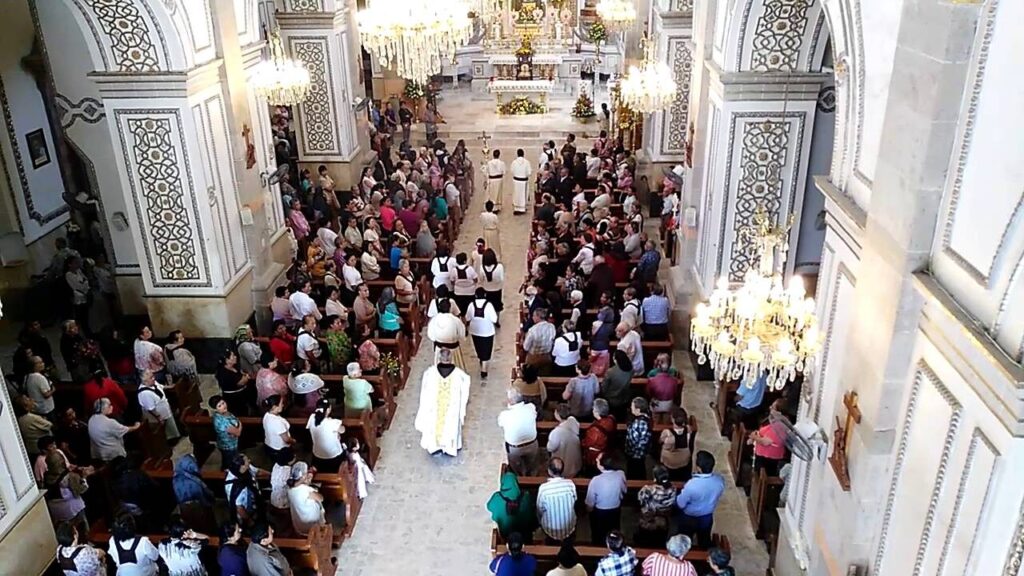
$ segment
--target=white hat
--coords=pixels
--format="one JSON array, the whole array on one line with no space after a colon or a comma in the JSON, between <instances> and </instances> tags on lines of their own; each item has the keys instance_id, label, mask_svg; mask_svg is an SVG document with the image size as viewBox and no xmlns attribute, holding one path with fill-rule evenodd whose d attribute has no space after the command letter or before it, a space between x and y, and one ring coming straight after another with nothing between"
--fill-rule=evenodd
<instances>
[{"instance_id":1,"label":"white hat","mask_svg":"<svg viewBox=\"0 0 1024 576\"><path fill-rule=\"evenodd\" d=\"M361 376L361 365L357 362L349 362L346 367L346 371L349 377L356 377Z\"/></svg>"}]
</instances>

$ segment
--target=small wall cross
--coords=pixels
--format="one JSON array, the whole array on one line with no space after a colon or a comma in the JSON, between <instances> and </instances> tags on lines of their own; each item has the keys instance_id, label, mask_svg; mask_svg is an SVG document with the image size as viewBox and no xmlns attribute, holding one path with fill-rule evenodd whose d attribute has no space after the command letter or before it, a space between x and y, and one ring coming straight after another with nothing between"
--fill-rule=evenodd
<instances>
[{"instance_id":1,"label":"small wall cross","mask_svg":"<svg viewBox=\"0 0 1024 576\"><path fill-rule=\"evenodd\" d=\"M858 406L858 395L852 391L845 394L843 398L843 403L847 410L845 425L836 416L836 429L834 435L834 442L833 451L829 459L831 465L843 490L847 492L851 490L848 462L851 435L853 426L861 422L862 414Z\"/></svg>"}]
</instances>

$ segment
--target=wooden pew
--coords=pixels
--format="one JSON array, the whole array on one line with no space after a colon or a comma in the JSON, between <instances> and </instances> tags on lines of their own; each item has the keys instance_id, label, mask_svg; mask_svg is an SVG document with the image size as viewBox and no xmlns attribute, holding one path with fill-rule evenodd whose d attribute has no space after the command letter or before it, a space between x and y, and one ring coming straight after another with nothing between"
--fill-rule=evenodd
<instances>
[{"instance_id":1,"label":"wooden pew","mask_svg":"<svg viewBox=\"0 0 1024 576\"><path fill-rule=\"evenodd\" d=\"M402 369L399 374L395 377L394 384L395 394L404 388L408 377L411 370L409 366L413 351L407 344L408 338L401 332L394 338L388 339L378 338L372 339L381 354L391 353L398 359ZM269 345L269 337L258 336L253 339L262 345ZM326 345L326 340L322 339L318 339L322 345Z\"/></svg>"},{"instance_id":2,"label":"wooden pew","mask_svg":"<svg viewBox=\"0 0 1024 576\"><path fill-rule=\"evenodd\" d=\"M674 338L670 332L668 340L658 341L642 340L642 351L644 358L644 366L649 368L653 366L658 354L667 353L671 355L674 348ZM525 363L526 354L523 345L525 338L525 333L518 331L515 337L516 354L520 365ZM615 350L618 343L618 340L611 340L609 345L611 352ZM589 339L584 339L581 344L589 348L590 343Z\"/></svg>"},{"instance_id":3,"label":"wooden pew","mask_svg":"<svg viewBox=\"0 0 1024 576\"><path fill-rule=\"evenodd\" d=\"M749 484L749 478L748 473L751 467L752 446L747 444L747 439L749 432L741 421L734 425L730 448L728 455L728 461L734 476L736 486L745 487Z\"/></svg>"},{"instance_id":4,"label":"wooden pew","mask_svg":"<svg viewBox=\"0 0 1024 576\"><path fill-rule=\"evenodd\" d=\"M366 410L359 418L343 418L342 422L346 429L345 436L355 436L364 448L366 462L373 469L381 452L377 442L377 436L370 411ZM186 414L183 420L190 428L190 435L194 445L216 443L211 416L205 411ZM242 426L242 435L239 439L240 449L256 446L261 446L264 442L264 434L261 416L237 416ZM290 432L293 438L307 447L312 447L310 433L306 428L308 417L289 417Z\"/></svg>"},{"instance_id":5,"label":"wooden pew","mask_svg":"<svg viewBox=\"0 0 1024 576\"><path fill-rule=\"evenodd\" d=\"M291 538L274 535L274 544L278 546L288 559L292 568L302 568L315 571L318 576L333 576L337 569L332 550L333 537L333 528L329 525L313 527L307 536ZM105 550L107 549L111 534L105 522L99 521L93 523L88 535L89 542ZM219 538L210 534L210 538L201 555L205 565L216 565L216 550L219 545ZM146 534L155 546L168 537L164 534Z\"/></svg>"},{"instance_id":6,"label":"wooden pew","mask_svg":"<svg viewBox=\"0 0 1024 576\"><path fill-rule=\"evenodd\" d=\"M544 383L547 392L547 396L549 403L553 401L561 402L561 396L566 388L571 377L556 376L543 376L538 378ZM649 379L645 377L633 377L630 382L630 387L634 396L646 397L646 389ZM515 381L519 376L517 367L513 367L511 381Z\"/></svg>"},{"instance_id":7,"label":"wooden pew","mask_svg":"<svg viewBox=\"0 0 1024 576\"><path fill-rule=\"evenodd\" d=\"M550 434L557 426L559 422L552 420L538 420L536 424L537 428L537 440L542 450L545 445ZM627 423L617 423L615 432L610 439L610 445L617 447L622 447L625 442L626 431L627 427ZM652 423L651 427L652 433L652 442L656 441L661 432L672 427L667 424L658 424ZM592 424L588 422L580 422L580 437L582 438ZM691 416L691 424L695 426L695 418Z\"/></svg>"},{"instance_id":8,"label":"wooden pew","mask_svg":"<svg viewBox=\"0 0 1024 576\"><path fill-rule=\"evenodd\" d=\"M395 392L391 377L386 375L364 375L363 378L369 382L374 388L374 394L383 404L384 414L383 423L383 430L389 429L393 420L397 407L397 403L394 398ZM336 374L328 374L320 376L324 381L326 386L331 390L333 396L337 396L343 388L343 382L344 376Z\"/></svg>"},{"instance_id":9,"label":"wooden pew","mask_svg":"<svg viewBox=\"0 0 1024 576\"><path fill-rule=\"evenodd\" d=\"M350 536L361 509L361 502L358 496L356 472L351 463L345 462L335 471L326 471L318 470L313 479L324 499L325 505L345 505L345 529L335 533L336 544L340 544L343 539ZM173 476L173 466L171 461L148 459L143 463L142 471L168 489L168 497L173 497L171 490L171 483ZM210 488L218 499L223 499L225 493L224 486L226 472L218 469L202 468L199 475ZM261 469L257 475L257 480L269 483L270 471Z\"/></svg>"},{"instance_id":10,"label":"wooden pew","mask_svg":"<svg viewBox=\"0 0 1024 576\"><path fill-rule=\"evenodd\" d=\"M735 405L736 397L736 392L741 384L737 381L721 382L720 380L715 405L715 414L720 434L726 437L726 425L728 418L728 413L730 408Z\"/></svg>"},{"instance_id":11,"label":"wooden pew","mask_svg":"<svg viewBox=\"0 0 1024 576\"><path fill-rule=\"evenodd\" d=\"M779 502L780 495L785 483L780 477L769 477L763 468L752 475L750 491L747 507L753 529L757 538L764 539L772 530L766 523L768 515L774 514ZM778 528L776 519L774 528Z\"/></svg>"}]
</instances>

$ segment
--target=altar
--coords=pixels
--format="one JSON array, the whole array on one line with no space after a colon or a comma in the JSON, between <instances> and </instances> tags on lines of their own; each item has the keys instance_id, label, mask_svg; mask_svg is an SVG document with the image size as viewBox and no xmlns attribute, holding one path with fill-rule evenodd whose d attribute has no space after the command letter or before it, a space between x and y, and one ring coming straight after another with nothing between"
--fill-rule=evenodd
<instances>
[{"instance_id":1,"label":"altar","mask_svg":"<svg viewBox=\"0 0 1024 576\"><path fill-rule=\"evenodd\" d=\"M540 108L534 112L521 112L525 113L542 113L547 111L547 103L548 95L553 91L555 84L552 80L532 80L496 79L489 82L487 88L488 92L495 95L498 114L513 114L517 112L504 111L503 106L509 97L530 100L530 96L537 95L539 99L537 103Z\"/></svg>"}]
</instances>

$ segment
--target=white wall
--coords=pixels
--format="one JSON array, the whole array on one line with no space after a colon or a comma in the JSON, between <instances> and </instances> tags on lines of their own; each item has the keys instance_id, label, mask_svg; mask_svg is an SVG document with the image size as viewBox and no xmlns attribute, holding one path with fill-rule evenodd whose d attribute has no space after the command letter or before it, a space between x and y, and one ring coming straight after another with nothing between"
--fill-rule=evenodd
<instances>
[{"instance_id":1,"label":"white wall","mask_svg":"<svg viewBox=\"0 0 1024 576\"><path fill-rule=\"evenodd\" d=\"M2 84L0 99L3 115L4 132L0 137L4 176L8 180L17 205L22 230L26 244L35 241L67 221L67 206L63 199L64 187L56 154L54 139L48 121L43 100L34 80L21 66L21 58L30 53L35 33L27 3L23 0L3 4L4 33L0 35L0 80ZM34 169L25 135L42 128L50 162Z\"/></svg>"},{"instance_id":2,"label":"white wall","mask_svg":"<svg viewBox=\"0 0 1024 576\"><path fill-rule=\"evenodd\" d=\"M834 82L828 81L823 88L823 95L819 97L815 114L807 170L808 177L806 181L798 240L794 255L797 267L805 267L822 261L822 249L825 238L825 229L817 229L818 215L824 209L825 198L815 184L812 176L828 175L832 161L836 117L834 105ZM831 108L826 101L827 93L833 94Z\"/></svg>"},{"instance_id":3,"label":"white wall","mask_svg":"<svg viewBox=\"0 0 1024 576\"><path fill-rule=\"evenodd\" d=\"M1021 184L1024 180L1024 141L1024 89L1019 72L1024 63L1024 39L1014 25L1024 20L1024 3L1000 1L997 19L985 18L979 25L966 95L960 115L959 131L949 164L943 210L939 216L933 254L933 271L942 284L994 337L1011 358L1021 362L1024 343L1024 309L1016 305L1024 294L1020 271L1024 262L1024 194Z\"/></svg>"}]
</instances>

